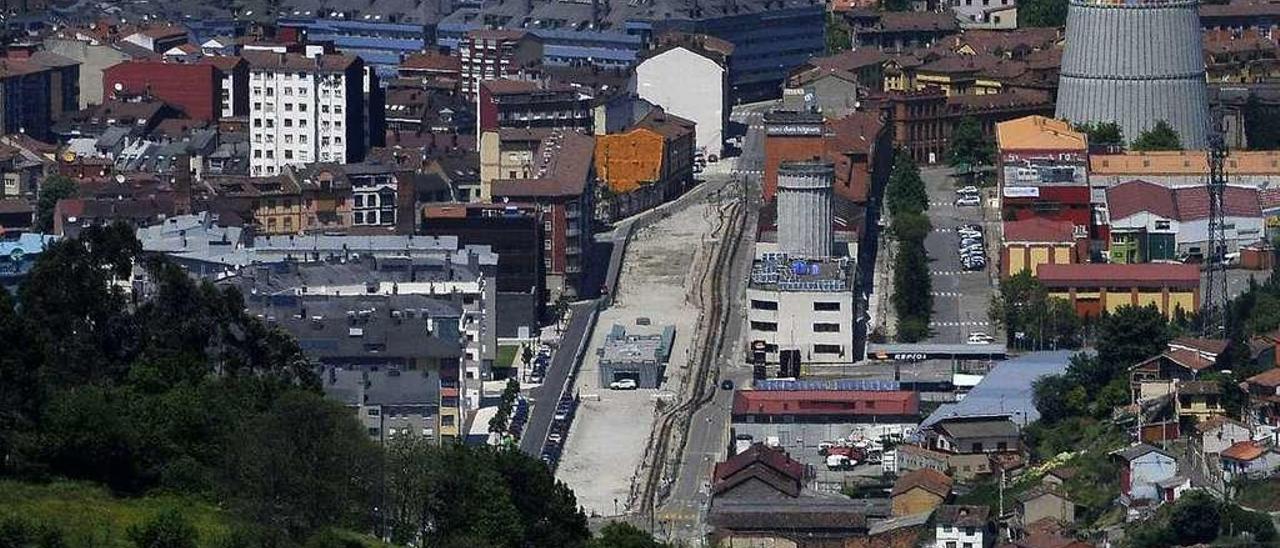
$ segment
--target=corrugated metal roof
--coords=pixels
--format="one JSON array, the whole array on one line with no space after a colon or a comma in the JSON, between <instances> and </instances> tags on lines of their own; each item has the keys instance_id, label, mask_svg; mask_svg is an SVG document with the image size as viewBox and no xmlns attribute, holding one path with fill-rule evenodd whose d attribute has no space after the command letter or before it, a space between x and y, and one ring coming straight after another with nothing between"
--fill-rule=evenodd
<instances>
[{"instance_id":1,"label":"corrugated metal roof","mask_svg":"<svg viewBox=\"0 0 1280 548\"><path fill-rule=\"evenodd\" d=\"M1001 363L993 369L958 403L941 405L920 426L930 426L942 419L954 417L1009 416L1018 424L1035 422L1040 416L1034 404L1032 386L1034 381L1043 376L1064 373L1073 351L1033 352Z\"/></svg>"}]
</instances>

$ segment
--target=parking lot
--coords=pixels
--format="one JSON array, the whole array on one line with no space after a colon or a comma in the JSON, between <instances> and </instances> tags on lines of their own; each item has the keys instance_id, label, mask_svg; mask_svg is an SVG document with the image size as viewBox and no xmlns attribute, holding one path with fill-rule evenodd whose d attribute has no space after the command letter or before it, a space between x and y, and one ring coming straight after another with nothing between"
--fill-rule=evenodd
<instances>
[{"instance_id":1,"label":"parking lot","mask_svg":"<svg viewBox=\"0 0 1280 548\"><path fill-rule=\"evenodd\" d=\"M876 439L885 434L914 432L916 424L859 424L853 423L831 424L778 424L734 423L733 427L735 436L749 435L756 442L775 442L795 460L814 468L817 476L817 484L821 490L835 492L842 486L854 482L859 478L880 477L883 473L882 463L861 463L849 470L839 471L827 470L826 457L820 453L820 444L836 441L842 438L857 437Z\"/></svg>"},{"instance_id":2,"label":"parking lot","mask_svg":"<svg viewBox=\"0 0 1280 548\"><path fill-rule=\"evenodd\" d=\"M964 343L977 333L998 337L991 326L987 314L989 303L995 287L993 278L998 247L996 223L985 221L983 211L990 206L988 198L991 189L981 189L980 199L963 202L971 205L957 205L958 194L949 168L926 167L921 169L921 175L926 185L930 203L928 214L934 229L925 239L926 250L931 261L931 274L934 310L931 326L933 335L926 342L945 343ZM979 244L977 256L986 258L980 269L968 269L960 253L962 242L961 225L979 225L985 236Z\"/></svg>"}]
</instances>

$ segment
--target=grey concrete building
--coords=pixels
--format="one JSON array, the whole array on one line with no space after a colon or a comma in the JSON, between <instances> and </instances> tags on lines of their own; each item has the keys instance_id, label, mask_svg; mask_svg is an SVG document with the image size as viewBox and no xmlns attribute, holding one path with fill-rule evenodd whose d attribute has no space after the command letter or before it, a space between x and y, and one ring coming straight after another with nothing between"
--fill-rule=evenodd
<instances>
[{"instance_id":1,"label":"grey concrete building","mask_svg":"<svg viewBox=\"0 0 1280 548\"><path fill-rule=\"evenodd\" d=\"M1106 0L1071 0L1066 27L1066 44L1061 66L1056 117L1074 122L1118 122L1126 139L1132 140L1164 119L1177 131L1185 149L1202 149L1207 145L1210 126L1208 96L1197 0L1145 0L1137 2L1117 3Z\"/></svg>"},{"instance_id":2,"label":"grey concrete building","mask_svg":"<svg viewBox=\"0 0 1280 548\"><path fill-rule=\"evenodd\" d=\"M660 387L670 355L675 335L675 326L665 326L660 334L628 334L623 326L615 324L607 336L604 346L600 349L599 376L600 388L608 388L611 382L626 379L636 380L639 388L654 389Z\"/></svg>"}]
</instances>

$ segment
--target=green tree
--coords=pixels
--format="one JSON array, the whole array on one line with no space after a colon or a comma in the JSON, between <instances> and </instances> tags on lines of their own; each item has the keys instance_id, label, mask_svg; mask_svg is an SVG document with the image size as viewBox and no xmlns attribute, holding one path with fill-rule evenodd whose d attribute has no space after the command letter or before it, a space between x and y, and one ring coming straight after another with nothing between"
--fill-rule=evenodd
<instances>
[{"instance_id":1,"label":"green tree","mask_svg":"<svg viewBox=\"0 0 1280 548\"><path fill-rule=\"evenodd\" d=\"M952 166L967 165L972 166L985 165L991 162L994 146L990 138L984 135L980 123L974 118L969 115L960 120L951 132L950 141L950 162Z\"/></svg>"},{"instance_id":2,"label":"green tree","mask_svg":"<svg viewBox=\"0 0 1280 548\"><path fill-rule=\"evenodd\" d=\"M1166 121L1160 120L1151 128L1141 133L1133 142L1130 148L1135 151L1173 151L1184 150L1179 135Z\"/></svg>"},{"instance_id":3,"label":"green tree","mask_svg":"<svg viewBox=\"0 0 1280 548\"><path fill-rule=\"evenodd\" d=\"M1211 542L1218 537L1221 524L1221 518L1219 504L1212 496L1202 491L1190 491L1176 502L1169 517L1169 529L1178 540L1178 544L1188 545Z\"/></svg>"},{"instance_id":4,"label":"green tree","mask_svg":"<svg viewBox=\"0 0 1280 548\"><path fill-rule=\"evenodd\" d=\"M1136 307L1127 305L1117 309L1114 313L1104 314L1098 322L1096 348L1100 359L1115 368L1126 368L1148 358L1158 355L1166 349L1170 338L1167 319L1154 305Z\"/></svg>"},{"instance_id":5,"label":"green tree","mask_svg":"<svg viewBox=\"0 0 1280 548\"><path fill-rule=\"evenodd\" d=\"M1009 344L1029 348L1042 348L1077 347L1080 341L1081 320L1070 303L1063 299L1049 297L1047 290L1027 269L1000 281L1000 290L992 297L988 312L989 319L995 324L1004 328Z\"/></svg>"},{"instance_id":6,"label":"green tree","mask_svg":"<svg viewBox=\"0 0 1280 548\"><path fill-rule=\"evenodd\" d=\"M54 211L58 201L75 196L78 191L78 184L70 178L60 175L54 175L44 179L40 184L36 210L35 228L38 232L51 233L54 227Z\"/></svg>"},{"instance_id":7,"label":"green tree","mask_svg":"<svg viewBox=\"0 0 1280 548\"><path fill-rule=\"evenodd\" d=\"M1068 0L1024 0L1019 6L1019 25L1025 27L1061 27L1065 26L1068 8Z\"/></svg>"},{"instance_id":8,"label":"green tree","mask_svg":"<svg viewBox=\"0 0 1280 548\"><path fill-rule=\"evenodd\" d=\"M906 151L900 150L895 153L895 160L887 186L885 203L894 216L903 213L917 213L925 211L928 207L928 197L924 182L920 175L918 166Z\"/></svg>"},{"instance_id":9,"label":"green tree","mask_svg":"<svg viewBox=\"0 0 1280 548\"><path fill-rule=\"evenodd\" d=\"M648 533L626 522L613 521L604 526L597 537L591 540L589 548L662 548L666 545L657 541Z\"/></svg>"},{"instance_id":10,"label":"green tree","mask_svg":"<svg viewBox=\"0 0 1280 548\"><path fill-rule=\"evenodd\" d=\"M348 409L315 393L294 390L284 393L267 412L246 424L230 442L225 461L223 494L237 511L252 522L300 541L323 527L337 525L359 525L370 506L373 478L377 477L378 449L368 438Z\"/></svg>"},{"instance_id":11,"label":"green tree","mask_svg":"<svg viewBox=\"0 0 1280 548\"><path fill-rule=\"evenodd\" d=\"M1250 150L1271 150L1280 149L1280 124L1275 124L1274 120L1280 115L1280 110L1273 106L1263 104L1255 95L1251 94L1246 103L1243 114L1243 120L1247 144Z\"/></svg>"},{"instance_id":12,"label":"green tree","mask_svg":"<svg viewBox=\"0 0 1280 548\"><path fill-rule=\"evenodd\" d=\"M168 509L153 516L146 521L129 527L127 535L131 542L139 548L193 548L197 547L198 532L186 517L175 509Z\"/></svg>"},{"instance_id":13,"label":"green tree","mask_svg":"<svg viewBox=\"0 0 1280 548\"><path fill-rule=\"evenodd\" d=\"M848 25L844 20L842 16L836 12L828 11L826 19L825 35L826 43L826 54L831 55L836 54L847 50L852 47L852 36Z\"/></svg>"},{"instance_id":14,"label":"green tree","mask_svg":"<svg viewBox=\"0 0 1280 548\"><path fill-rule=\"evenodd\" d=\"M1117 145L1122 147L1126 144L1122 129L1117 122L1099 122L1095 123L1087 122L1074 125L1075 129L1087 134L1090 146L1101 145Z\"/></svg>"},{"instance_id":15,"label":"green tree","mask_svg":"<svg viewBox=\"0 0 1280 548\"><path fill-rule=\"evenodd\" d=\"M1082 415L1087 407L1088 395L1083 387L1073 382L1063 375L1049 375L1041 377L1033 382L1033 400L1037 410L1040 414L1040 421L1051 426L1070 417Z\"/></svg>"}]
</instances>

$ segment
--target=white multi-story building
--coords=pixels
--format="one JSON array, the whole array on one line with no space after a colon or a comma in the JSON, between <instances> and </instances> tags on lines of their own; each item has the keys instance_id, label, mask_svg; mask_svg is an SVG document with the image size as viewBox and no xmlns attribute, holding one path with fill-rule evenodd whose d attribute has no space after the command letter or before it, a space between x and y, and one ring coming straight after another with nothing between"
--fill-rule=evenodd
<instances>
[{"instance_id":1,"label":"white multi-story building","mask_svg":"<svg viewBox=\"0 0 1280 548\"><path fill-rule=\"evenodd\" d=\"M322 162L346 163L362 159L365 151L365 97L363 91L363 62L356 57L309 50L306 55L272 52L244 51L244 57L249 63L249 87L250 175L257 177L277 175L283 166Z\"/></svg>"},{"instance_id":2,"label":"white multi-story building","mask_svg":"<svg viewBox=\"0 0 1280 548\"><path fill-rule=\"evenodd\" d=\"M853 347L855 311L853 262L847 259L807 260L791 260L786 254L766 252L760 254L753 266L751 280L746 291L749 302L749 339L757 353L763 352L764 363L779 364L782 351L799 350L801 363L818 365L846 364L856 361Z\"/></svg>"},{"instance_id":3,"label":"white multi-story building","mask_svg":"<svg viewBox=\"0 0 1280 548\"><path fill-rule=\"evenodd\" d=\"M935 548L986 548L993 543L994 537L989 530L989 521L990 507L981 506L943 505L935 513Z\"/></svg>"}]
</instances>

